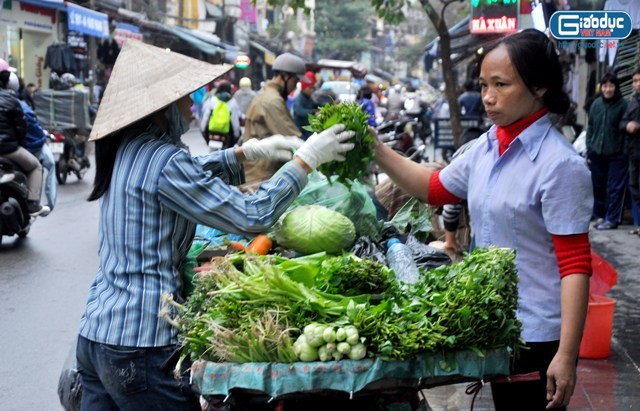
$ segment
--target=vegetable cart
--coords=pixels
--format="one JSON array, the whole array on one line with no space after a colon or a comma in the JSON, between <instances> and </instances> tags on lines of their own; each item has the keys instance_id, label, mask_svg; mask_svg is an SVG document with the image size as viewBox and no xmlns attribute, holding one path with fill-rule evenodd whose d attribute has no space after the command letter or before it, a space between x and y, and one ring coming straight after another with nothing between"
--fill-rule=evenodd
<instances>
[{"instance_id":1,"label":"vegetable cart","mask_svg":"<svg viewBox=\"0 0 640 411\"><path fill-rule=\"evenodd\" d=\"M339 361L284 364L276 363L250 363L240 364L197 361L193 364L191 376L194 389L208 400L210 404L226 404L231 410L284 409L324 409L321 407L364 409L385 401L396 401L413 396L421 389L442 385L475 381L481 381L509 374L509 349L503 348L480 352L468 350L447 353L423 354L404 361L389 361L378 358Z\"/></svg>"}]
</instances>

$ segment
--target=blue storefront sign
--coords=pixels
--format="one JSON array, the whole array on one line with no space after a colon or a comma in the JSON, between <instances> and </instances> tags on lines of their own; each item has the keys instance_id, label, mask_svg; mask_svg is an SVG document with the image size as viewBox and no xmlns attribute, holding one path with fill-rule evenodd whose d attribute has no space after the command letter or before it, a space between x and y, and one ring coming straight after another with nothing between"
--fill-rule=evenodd
<instances>
[{"instance_id":1,"label":"blue storefront sign","mask_svg":"<svg viewBox=\"0 0 640 411\"><path fill-rule=\"evenodd\" d=\"M88 35L105 39L109 39L109 19L106 14L85 8L71 3L67 3L68 24L69 30L80 32Z\"/></svg>"}]
</instances>

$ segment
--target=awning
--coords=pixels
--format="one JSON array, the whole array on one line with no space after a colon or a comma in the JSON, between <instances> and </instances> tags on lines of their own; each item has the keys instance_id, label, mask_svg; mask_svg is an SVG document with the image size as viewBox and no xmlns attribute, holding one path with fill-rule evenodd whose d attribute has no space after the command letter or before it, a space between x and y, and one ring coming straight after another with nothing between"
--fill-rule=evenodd
<instances>
[{"instance_id":1,"label":"awning","mask_svg":"<svg viewBox=\"0 0 640 411\"><path fill-rule=\"evenodd\" d=\"M110 37L109 18L106 14L102 13L70 3L65 3L67 7L68 21L68 28L71 30L95 37L106 39Z\"/></svg>"},{"instance_id":2,"label":"awning","mask_svg":"<svg viewBox=\"0 0 640 411\"><path fill-rule=\"evenodd\" d=\"M196 38L212 45L219 48L220 52L224 52L225 56L225 61L230 62L234 62L238 54L238 47L222 42L219 37L213 34L198 30L190 29L182 27L175 27L180 30L181 30L185 33Z\"/></svg>"},{"instance_id":3,"label":"awning","mask_svg":"<svg viewBox=\"0 0 640 411\"><path fill-rule=\"evenodd\" d=\"M164 25L153 21L148 21L143 23L144 25L151 28L172 34L188 43L202 52L206 54L215 55L223 53L225 50L199 39L187 32L182 28L175 26Z\"/></svg>"},{"instance_id":4,"label":"awning","mask_svg":"<svg viewBox=\"0 0 640 411\"><path fill-rule=\"evenodd\" d=\"M276 54L270 50L258 43L254 41L250 41L250 46L260 51L264 54L264 60L265 64L269 65L273 65L273 64L275 60Z\"/></svg>"},{"instance_id":5,"label":"awning","mask_svg":"<svg viewBox=\"0 0 640 411\"><path fill-rule=\"evenodd\" d=\"M37 6L58 10L62 11L66 11L66 7L63 0L20 0L20 2Z\"/></svg>"}]
</instances>

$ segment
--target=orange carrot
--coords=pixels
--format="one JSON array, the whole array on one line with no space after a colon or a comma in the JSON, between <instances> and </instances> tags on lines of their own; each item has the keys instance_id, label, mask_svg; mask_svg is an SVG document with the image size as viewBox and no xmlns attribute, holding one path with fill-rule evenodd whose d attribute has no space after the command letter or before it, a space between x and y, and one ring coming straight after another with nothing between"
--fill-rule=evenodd
<instances>
[{"instance_id":1,"label":"orange carrot","mask_svg":"<svg viewBox=\"0 0 640 411\"><path fill-rule=\"evenodd\" d=\"M235 241L230 241L229 243L229 247L231 250L238 251L245 251L245 247L241 242Z\"/></svg>"},{"instance_id":2,"label":"orange carrot","mask_svg":"<svg viewBox=\"0 0 640 411\"><path fill-rule=\"evenodd\" d=\"M247 248L246 251L250 253L255 253L260 255L264 255L268 254L273 245L272 241L268 236L264 234L260 234L254 238Z\"/></svg>"}]
</instances>

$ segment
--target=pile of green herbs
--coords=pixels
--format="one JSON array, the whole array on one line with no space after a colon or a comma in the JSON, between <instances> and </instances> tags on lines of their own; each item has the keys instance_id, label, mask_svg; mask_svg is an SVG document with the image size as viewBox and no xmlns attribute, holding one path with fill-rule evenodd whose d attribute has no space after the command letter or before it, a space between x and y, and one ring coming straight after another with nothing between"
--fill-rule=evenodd
<instances>
[{"instance_id":1,"label":"pile of green herbs","mask_svg":"<svg viewBox=\"0 0 640 411\"><path fill-rule=\"evenodd\" d=\"M368 129L367 114L354 102L345 102L338 104L328 104L320 108L317 113L309 115L309 125L304 128L310 131L319 133L336 124L344 124L346 130L355 131L355 136L348 141L356 146L345 155L345 161L326 163L320 166L318 170L327 177L336 175L338 181L349 187L351 183L367 173L374 158L374 145L375 139Z\"/></svg>"},{"instance_id":2,"label":"pile of green herbs","mask_svg":"<svg viewBox=\"0 0 640 411\"><path fill-rule=\"evenodd\" d=\"M306 325L315 322L353 324L360 332L369 356L403 360L422 352L451 351L465 349L483 350L507 346L516 349L519 344L520 324L515 315L517 303L517 277L513 251L497 248L475 249L458 264L425 271L421 281L406 288L397 287L392 271L377 263L348 254L336 257L322 253L291 259L279 256L248 256L242 253L216 259L210 271L199 277L194 293L181 305L167 299L173 312L165 311L164 316L180 329L180 338L184 347L183 356L217 362L296 362L294 343Z\"/></svg>"}]
</instances>

